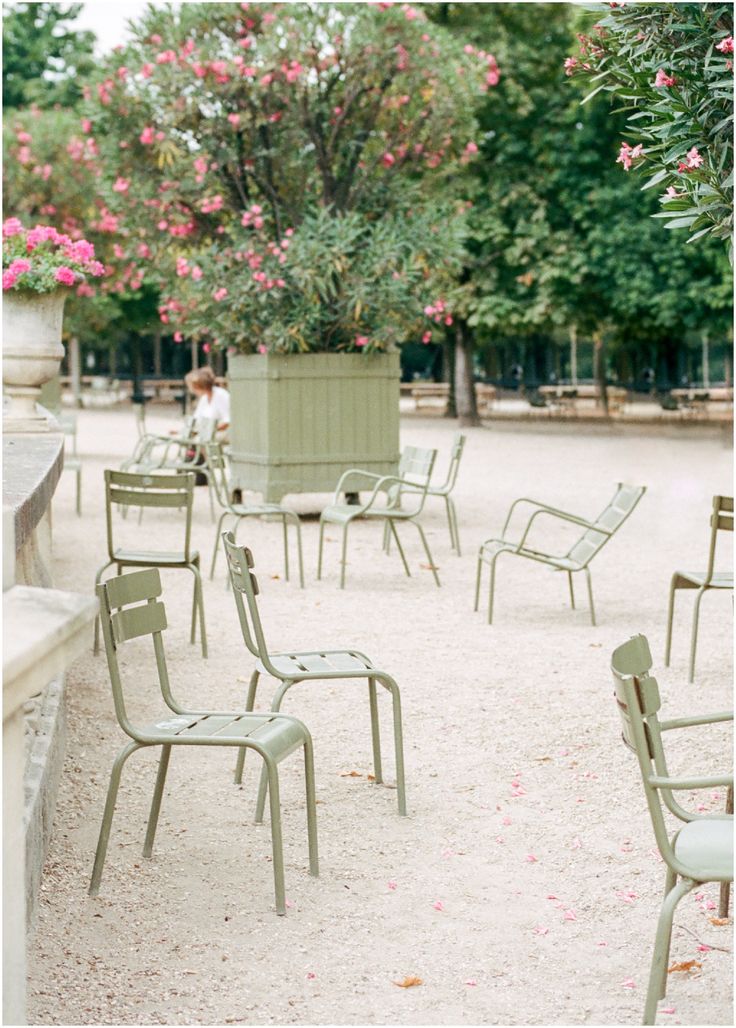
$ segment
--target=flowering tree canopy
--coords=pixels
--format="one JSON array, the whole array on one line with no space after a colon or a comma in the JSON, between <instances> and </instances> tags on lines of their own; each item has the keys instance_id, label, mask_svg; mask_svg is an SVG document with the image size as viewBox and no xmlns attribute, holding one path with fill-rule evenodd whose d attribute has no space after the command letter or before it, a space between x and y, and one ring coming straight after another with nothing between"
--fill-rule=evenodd
<instances>
[{"instance_id":1,"label":"flowering tree canopy","mask_svg":"<svg viewBox=\"0 0 736 1028\"><path fill-rule=\"evenodd\" d=\"M245 351L381 350L404 337L421 320L423 307L434 304L461 251L464 204L453 196L454 171L475 154L474 98L498 81L499 72L492 55L460 45L409 4L192 4L148 10L127 47L116 51L87 93L85 130L99 148L107 223L122 237L121 246L138 275L158 279L162 288L161 319L172 328Z\"/></svg>"},{"instance_id":2,"label":"flowering tree canopy","mask_svg":"<svg viewBox=\"0 0 736 1028\"><path fill-rule=\"evenodd\" d=\"M663 210L653 216L667 218L666 228L688 228L692 233L691 240L710 233L730 240L733 223L733 11L731 4L707 3L665 3L597 4L589 8L604 14L590 34L580 34L580 53L564 61L567 75L587 75L596 86L592 94L604 89L618 98L627 112L630 138L622 144L617 160L627 172L634 165L655 171L645 186L665 188L660 200Z\"/></svg>"}]
</instances>

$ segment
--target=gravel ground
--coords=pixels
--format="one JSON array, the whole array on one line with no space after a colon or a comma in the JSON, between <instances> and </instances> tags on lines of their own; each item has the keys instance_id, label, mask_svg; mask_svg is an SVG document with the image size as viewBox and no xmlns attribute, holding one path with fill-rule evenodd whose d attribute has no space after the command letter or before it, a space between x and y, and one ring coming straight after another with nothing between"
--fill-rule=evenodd
<instances>
[{"instance_id":1,"label":"gravel ground","mask_svg":"<svg viewBox=\"0 0 736 1028\"><path fill-rule=\"evenodd\" d=\"M283 709L305 720L315 738L321 877L308 876L302 781L297 754L281 765L288 912L283 919L274 914L268 825L254 827L255 761L250 757L242 789L233 784L231 751L179 750L172 760L154 855L147 861L140 854L155 771L154 752L136 753L126 766L100 896L86 895L110 766L125 738L115 722L104 658L82 657L68 676L70 740L29 964L29 1020L35 1024L639 1024L665 871L658 857L634 758L621 744L608 667L612 648L639 631L650 638L667 716L731 707L730 600L714 593L704 598L696 683L686 683L690 596L680 594L672 668L662 667L668 582L673 568L705 566L711 496L732 491L732 448L719 430L496 425L470 430L456 493L463 556L451 554L442 504L433 502L422 517L443 585L436 589L413 529L403 529L413 577L404 576L397 554L382 555L379 526L360 523L351 530L347 589L338 589L338 531L329 530L324 581L315 582L318 521L303 521L307 589L284 581L279 526L255 521L240 530L256 556L265 629L273 650L358 647L395 676L402 690L409 818L397 816L388 695L380 697L386 786L373 785L367 689L357 682L303 684L290 691ZM619 479L649 486L637 510L592 565L599 627L591 628L586 607L570 610L565 578L525 561L499 563L494 626L472 610L475 555L480 541L499 532L511 500L527 494L589 517L603 509ZM210 660L187 642L191 579L173 570L162 579L170 626L165 638L173 688L187 704L229 709L242 704L252 661L242 642L222 563L216 580L204 583ZM57 586L87 592L105 555L102 468L117 465L133 446L135 430L130 411L81 411L78 438L84 459L84 517L73 514L74 476L63 476L53 510ZM732 926L713 924L718 888L710 886L684 899L676 915L671 959L692 969L671 973L660 1024L732 1024ZM713 773L731 768L731 731L705 728L672 739L672 770ZM159 713L149 646L128 643L122 658L134 716ZM443 418L405 417L401 443L437 446L443 475L455 425ZM154 512L125 528L164 549L180 526L175 517ZM193 537L208 564L214 532L204 490L198 490ZM689 798L709 810L723 809L723 789ZM314 513L325 498L293 497L300 513ZM148 421L169 428L175 411L161 408ZM266 710L274 683L264 681L257 705Z\"/></svg>"}]
</instances>

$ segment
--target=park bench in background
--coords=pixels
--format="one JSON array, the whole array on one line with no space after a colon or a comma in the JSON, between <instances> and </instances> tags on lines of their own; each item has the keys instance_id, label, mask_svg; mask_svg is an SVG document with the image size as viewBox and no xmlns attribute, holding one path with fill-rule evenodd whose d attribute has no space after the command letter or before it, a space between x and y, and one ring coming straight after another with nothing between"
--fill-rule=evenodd
<instances>
[{"instance_id":1,"label":"park bench in background","mask_svg":"<svg viewBox=\"0 0 736 1028\"><path fill-rule=\"evenodd\" d=\"M538 394L546 401L551 413L555 412L577 414L581 408L590 407L596 408L602 406L600 387L596 384L559 385L544 385L539 387ZM617 386L608 386L606 391L608 402L608 411L612 414L618 414L622 412L627 398L627 390Z\"/></svg>"},{"instance_id":2,"label":"park bench in background","mask_svg":"<svg viewBox=\"0 0 736 1028\"><path fill-rule=\"evenodd\" d=\"M733 389L728 387L716 387L712 388L693 388L673 389L669 394L677 404L683 415L695 417L701 416L707 418L714 410L727 411L733 408Z\"/></svg>"},{"instance_id":3,"label":"park bench in background","mask_svg":"<svg viewBox=\"0 0 736 1028\"><path fill-rule=\"evenodd\" d=\"M422 381L409 383L408 390L415 404L416 411L429 408L437 410L442 414L446 413L450 394L450 388L449 383L443 382L442 383ZM485 415L491 412L496 396L496 387L490 384L476 383L475 389L477 408L479 415Z\"/></svg>"}]
</instances>

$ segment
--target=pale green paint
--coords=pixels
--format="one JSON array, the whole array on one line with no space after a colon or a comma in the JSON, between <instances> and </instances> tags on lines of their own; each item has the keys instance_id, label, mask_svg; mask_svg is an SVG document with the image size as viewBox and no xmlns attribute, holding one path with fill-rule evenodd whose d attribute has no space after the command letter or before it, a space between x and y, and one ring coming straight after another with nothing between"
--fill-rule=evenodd
<instances>
[{"instance_id":1,"label":"pale green paint","mask_svg":"<svg viewBox=\"0 0 736 1028\"><path fill-rule=\"evenodd\" d=\"M228 379L231 396L231 422L230 433L233 486L261 493L266 502L280 502L287 493L330 492L343 472L356 466L380 474L396 474L399 457L399 354L374 354L234 355L228 360Z\"/></svg>"}]
</instances>

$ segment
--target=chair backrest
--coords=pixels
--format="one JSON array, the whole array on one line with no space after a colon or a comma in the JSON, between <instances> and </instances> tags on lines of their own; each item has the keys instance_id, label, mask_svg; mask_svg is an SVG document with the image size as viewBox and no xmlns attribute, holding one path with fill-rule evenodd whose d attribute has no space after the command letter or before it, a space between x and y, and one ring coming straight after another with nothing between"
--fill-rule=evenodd
<instances>
[{"instance_id":1,"label":"chair backrest","mask_svg":"<svg viewBox=\"0 0 736 1028\"><path fill-rule=\"evenodd\" d=\"M733 497L717 495L713 497L712 510L710 521L711 529L708 562L705 584L710 582L713 577L718 531L733 532L733 524L734 502Z\"/></svg>"},{"instance_id":2,"label":"chair backrest","mask_svg":"<svg viewBox=\"0 0 736 1028\"><path fill-rule=\"evenodd\" d=\"M65 453L73 456L77 456L77 421L76 416L72 413L64 413L57 417L65 437Z\"/></svg>"},{"instance_id":3,"label":"chair backrest","mask_svg":"<svg viewBox=\"0 0 736 1028\"><path fill-rule=\"evenodd\" d=\"M181 509L185 511L184 542L185 561L190 561L191 524L194 494L195 476L194 472L148 473L134 473L104 469L108 557L114 561L113 522L113 505Z\"/></svg>"},{"instance_id":4,"label":"chair backrest","mask_svg":"<svg viewBox=\"0 0 736 1028\"><path fill-rule=\"evenodd\" d=\"M618 647L612 654L611 665L617 706L621 720L623 741L637 755L646 798L658 847L666 862L671 863L675 858L669 840L659 789L650 781L653 776L666 777L668 773L662 745L658 714L661 704L658 682L648 673L653 664L647 638L639 634Z\"/></svg>"},{"instance_id":5,"label":"chair backrest","mask_svg":"<svg viewBox=\"0 0 736 1028\"><path fill-rule=\"evenodd\" d=\"M230 489L228 463L222 444L214 440L204 443L203 452L207 467L210 473L210 481L213 486L218 503L223 507L230 507Z\"/></svg>"},{"instance_id":6,"label":"chair backrest","mask_svg":"<svg viewBox=\"0 0 736 1028\"><path fill-rule=\"evenodd\" d=\"M443 485L432 491L448 494L452 491L456 483L459 467L466 439L465 435L461 433L456 433L454 437L451 453L450 462L446 479Z\"/></svg>"},{"instance_id":7,"label":"chair backrest","mask_svg":"<svg viewBox=\"0 0 736 1028\"><path fill-rule=\"evenodd\" d=\"M402 494L402 485L397 483L391 486L388 492L389 506L394 505L399 497L403 495L415 497L414 509L410 510L403 508L407 516L415 516L421 512L425 501L437 453L436 449L431 449L408 446L402 451L398 469L398 476L410 489Z\"/></svg>"},{"instance_id":8,"label":"chair backrest","mask_svg":"<svg viewBox=\"0 0 736 1028\"><path fill-rule=\"evenodd\" d=\"M594 522L595 528L587 529L571 548L566 557L584 567L616 532L633 511L646 490L646 486L635 486L619 483L612 499Z\"/></svg>"},{"instance_id":9,"label":"chair backrest","mask_svg":"<svg viewBox=\"0 0 736 1028\"><path fill-rule=\"evenodd\" d=\"M193 420L193 428L196 428L196 433L197 441L203 444L207 444L214 439L217 427L217 418L201 417Z\"/></svg>"},{"instance_id":10,"label":"chair backrest","mask_svg":"<svg viewBox=\"0 0 736 1028\"><path fill-rule=\"evenodd\" d=\"M135 638L148 635L152 636L161 693L167 705L173 710L178 709L171 693L161 633L167 628L165 606L159 599L162 592L159 569L153 568L114 577L97 586L102 632L108 664L116 715L123 730L134 739L141 735L131 723L126 710L124 691L118 659L118 650L121 645Z\"/></svg>"},{"instance_id":11,"label":"chair backrest","mask_svg":"<svg viewBox=\"0 0 736 1028\"><path fill-rule=\"evenodd\" d=\"M267 671L275 677L280 677L271 662L262 626L256 598L259 593L258 583L253 570L255 564L252 552L246 547L236 545L233 533L229 531L222 534L223 544L225 550L230 578L244 642L252 654L261 660Z\"/></svg>"}]
</instances>

